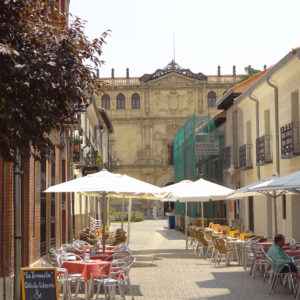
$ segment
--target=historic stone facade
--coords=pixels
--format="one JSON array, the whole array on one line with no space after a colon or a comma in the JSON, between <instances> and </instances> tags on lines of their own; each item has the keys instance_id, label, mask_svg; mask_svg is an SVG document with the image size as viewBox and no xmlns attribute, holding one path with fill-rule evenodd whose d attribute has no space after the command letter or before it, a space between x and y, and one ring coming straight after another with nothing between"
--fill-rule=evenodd
<instances>
[{"instance_id":1,"label":"historic stone facade","mask_svg":"<svg viewBox=\"0 0 300 300\"><path fill-rule=\"evenodd\" d=\"M98 105L106 109L114 127L114 133L111 140L113 171L124 173L157 185L162 186L174 181L172 162L172 142L177 131L191 115L214 115L217 111L215 103L217 98L221 96L225 91L241 78L235 74L235 67L233 75L220 75L220 68L217 76L207 76L201 73L194 73L187 69L183 69L173 61L166 68L157 70L152 74L146 74L139 78L130 77L128 68L126 77L121 78L115 78L113 69L111 78L101 78L108 84L105 93L97 99Z\"/></svg>"}]
</instances>

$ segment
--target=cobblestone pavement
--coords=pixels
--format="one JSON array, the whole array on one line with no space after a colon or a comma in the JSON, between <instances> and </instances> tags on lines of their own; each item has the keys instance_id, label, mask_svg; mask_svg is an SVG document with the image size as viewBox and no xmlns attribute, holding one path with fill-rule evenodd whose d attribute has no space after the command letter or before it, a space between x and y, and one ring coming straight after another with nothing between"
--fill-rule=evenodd
<instances>
[{"instance_id":1,"label":"cobblestone pavement","mask_svg":"<svg viewBox=\"0 0 300 300\"><path fill-rule=\"evenodd\" d=\"M258 300L269 299L276 300L295 299L284 290L280 290L274 295L268 296L268 285L264 283L262 278L258 276L255 280L249 277L248 273L244 271L242 267L236 266L222 267L214 267L206 260L196 257L189 251L185 250L185 243L183 234L174 230L168 230L166 227L167 224L165 220L149 220L132 224L130 247L137 259L136 265L132 268L131 277L133 288L133 293L136 300L203 300L207 299L214 300L236 300L240 299L245 300Z\"/></svg>"}]
</instances>

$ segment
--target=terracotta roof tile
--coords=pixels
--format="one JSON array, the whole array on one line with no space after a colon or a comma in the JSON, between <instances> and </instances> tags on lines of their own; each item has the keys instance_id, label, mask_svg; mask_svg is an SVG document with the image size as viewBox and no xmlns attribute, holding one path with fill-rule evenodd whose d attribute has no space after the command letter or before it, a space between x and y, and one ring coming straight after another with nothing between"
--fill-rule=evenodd
<instances>
[{"instance_id":1,"label":"terracotta roof tile","mask_svg":"<svg viewBox=\"0 0 300 300\"><path fill-rule=\"evenodd\" d=\"M265 71L262 71L253 75L246 79L238 83L232 87L229 91L233 92L234 93L242 93L247 89L255 82L265 74L268 70L263 70Z\"/></svg>"},{"instance_id":2,"label":"terracotta roof tile","mask_svg":"<svg viewBox=\"0 0 300 300\"><path fill-rule=\"evenodd\" d=\"M250 86L260 79L263 75L267 73L269 69L268 69L266 70L265 70L255 74L244 80L243 80L236 84L224 93L224 95L217 101L218 109L222 109L226 108L222 106L227 106L224 102L229 103L229 98L231 99L236 97L236 96L241 94L247 90Z\"/></svg>"}]
</instances>

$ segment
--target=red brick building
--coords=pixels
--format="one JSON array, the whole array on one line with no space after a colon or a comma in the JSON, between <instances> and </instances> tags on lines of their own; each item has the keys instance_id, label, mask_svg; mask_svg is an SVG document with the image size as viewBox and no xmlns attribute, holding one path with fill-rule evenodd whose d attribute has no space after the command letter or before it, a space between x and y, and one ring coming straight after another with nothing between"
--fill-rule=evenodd
<instances>
[{"instance_id":1,"label":"red brick building","mask_svg":"<svg viewBox=\"0 0 300 300\"><path fill-rule=\"evenodd\" d=\"M50 247L57 247L71 239L72 229L69 225L71 220L71 201L68 200L69 195L60 195L56 194L46 195L43 191L50 185L67 180L71 178L71 159L72 155L71 146L72 131L71 128L65 128L62 132L54 131L52 135L55 146L55 149L48 158L41 161L36 161L31 157L22 157L22 185L21 190L22 214L22 266L28 266L35 262L48 251ZM12 162L4 161L0 159L0 300L13 300L14 247L14 211L15 207L14 198L14 166ZM69 9L69 0L57 0L60 10L67 13Z\"/></svg>"}]
</instances>

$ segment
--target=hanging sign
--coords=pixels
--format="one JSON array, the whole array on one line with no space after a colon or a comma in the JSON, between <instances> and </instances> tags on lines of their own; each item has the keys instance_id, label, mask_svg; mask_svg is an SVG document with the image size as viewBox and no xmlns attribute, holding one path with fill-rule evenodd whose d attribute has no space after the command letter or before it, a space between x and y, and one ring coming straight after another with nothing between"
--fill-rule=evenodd
<instances>
[{"instance_id":1,"label":"hanging sign","mask_svg":"<svg viewBox=\"0 0 300 300\"><path fill-rule=\"evenodd\" d=\"M58 291L57 282L56 277L57 279L57 273L56 268L21 268L21 280L22 296L22 300L58 300Z\"/></svg>"},{"instance_id":2,"label":"hanging sign","mask_svg":"<svg viewBox=\"0 0 300 300\"><path fill-rule=\"evenodd\" d=\"M196 136L195 147L195 152L198 157L213 155L218 155L219 153L219 141L215 138L217 137L206 134L199 134Z\"/></svg>"},{"instance_id":3,"label":"hanging sign","mask_svg":"<svg viewBox=\"0 0 300 300\"><path fill-rule=\"evenodd\" d=\"M197 143L195 146L196 154L199 156L218 155L219 153L219 147L218 143L214 142L210 143Z\"/></svg>"}]
</instances>

